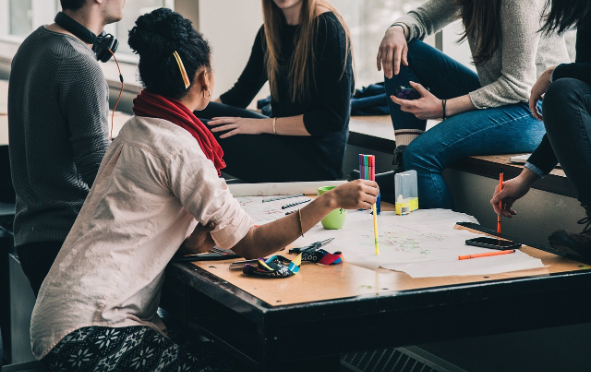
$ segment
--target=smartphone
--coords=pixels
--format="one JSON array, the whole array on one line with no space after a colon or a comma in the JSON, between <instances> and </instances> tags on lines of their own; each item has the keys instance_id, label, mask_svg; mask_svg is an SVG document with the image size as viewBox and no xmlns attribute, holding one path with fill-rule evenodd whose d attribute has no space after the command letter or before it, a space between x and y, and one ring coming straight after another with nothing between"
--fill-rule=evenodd
<instances>
[{"instance_id":1,"label":"smartphone","mask_svg":"<svg viewBox=\"0 0 591 372\"><path fill-rule=\"evenodd\" d=\"M506 240L484 237L477 237L479 238L470 239L465 241L466 244L485 248L501 250L510 250L519 248L522 244Z\"/></svg>"},{"instance_id":2,"label":"smartphone","mask_svg":"<svg viewBox=\"0 0 591 372\"><path fill-rule=\"evenodd\" d=\"M419 92L415 89L411 87L407 86L403 86L401 85L396 89L395 94L397 98L409 100L413 100L421 98L421 96ZM429 90L429 87L425 89Z\"/></svg>"}]
</instances>

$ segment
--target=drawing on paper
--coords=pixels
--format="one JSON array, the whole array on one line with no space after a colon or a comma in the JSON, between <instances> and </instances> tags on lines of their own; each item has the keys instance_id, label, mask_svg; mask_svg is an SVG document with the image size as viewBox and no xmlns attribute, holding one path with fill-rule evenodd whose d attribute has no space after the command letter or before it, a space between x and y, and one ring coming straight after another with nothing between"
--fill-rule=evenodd
<instances>
[{"instance_id":1,"label":"drawing on paper","mask_svg":"<svg viewBox=\"0 0 591 372\"><path fill-rule=\"evenodd\" d=\"M415 255L417 254L423 257L427 257L431 253L429 249L421 246L421 244L417 238L400 232L395 232L387 231L379 234L380 248L387 250L404 253L410 253ZM360 245L365 246L374 246L374 238L373 234L362 234L363 239Z\"/></svg>"}]
</instances>

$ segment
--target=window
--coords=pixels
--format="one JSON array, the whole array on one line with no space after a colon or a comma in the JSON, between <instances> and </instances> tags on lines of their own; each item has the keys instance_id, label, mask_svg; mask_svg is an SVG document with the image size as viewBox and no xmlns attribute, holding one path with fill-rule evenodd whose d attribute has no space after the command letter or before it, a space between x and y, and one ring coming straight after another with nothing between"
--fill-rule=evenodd
<instances>
[{"instance_id":1,"label":"window","mask_svg":"<svg viewBox=\"0 0 591 372\"><path fill-rule=\"evenodd\" d=\"M173 1L165 0L126 0L123 12L123 19L107 29L107 32L111 32L119 41L118 53L131 54L132 52L127 43L128 33L134 25L138 17L142 15L150 12L157 8L164 7L173 8Z\"/></svg>"},{"instance_id":2,"label":"window","mask_svg":"<svg viewBox=\"0 0 591 372\"><path fill-rule=\"evenodd\" d=\"M0 0L0 36L18 37L17 39L23 39L34 30L42 25L52 23L56 13L61 10L60 0ZM174 0L126 0L122 20L115 24L106 26L105 30L119 39L119 52L124 53L131 54L131 50L127 44L127 36L128 32L133 26L138 17L159 7L166 7L173 8Z\"/></svg>"},{"instance_id":3,"label":"window","mask_svg":"<svg viewBox=\"0 0 591 372\"><path fill-rule=\"evenodd\" d=\"M426 0L331 0L332 4L341 12L351 31L356 65L356 86L359 87L383 81L383 73L377 71L376 58L379 45L387 28L398 18L409 11L421 5Z\"/></svg>"},{"instance_id":4,"label":"window","mask_svg":"<svg viewBox=\"0 0 591 372\"><path fill-rule=\"evenodd\" d=\"M0 35L23 39L36 28L43 24L51 23L55 14L57 7L55 1L39 0L0 0Z\"/></svg>"},{"instance_id":5,"label":"window","mask_svg":"<svg viewBox=\"0 0 591 372\"><path fill-rule=\"evenodd\" d=\"M25 36L29 34L32 30L32 0L10 0L9 3L10 32L11 35L20 36Z\"/></svg>"}]
</instances>

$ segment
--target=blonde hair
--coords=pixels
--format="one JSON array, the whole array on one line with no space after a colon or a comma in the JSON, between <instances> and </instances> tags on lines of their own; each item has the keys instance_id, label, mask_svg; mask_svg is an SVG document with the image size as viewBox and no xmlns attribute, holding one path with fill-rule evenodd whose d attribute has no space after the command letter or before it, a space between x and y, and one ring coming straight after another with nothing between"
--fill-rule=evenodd
<instances>
[{"instance_id":1,"label":"blonde hair","mask_svg":"<svg viewBox=\"0 0 591 372\"><path fill-rule=\"evenodd\" d=\"M346 51L341 78L344 76L347 68L349 51L352 57L352 51L350 31L338 10L326 0L303 0L300 15L301 22L299 36L296 43L293 55L288 67L290 86L290 95L293 102L300 100L309 94L312 84L316 84L314 63L316 32L318 28L318 8L323 7L333 13L345 31L346 37ZM266 61L267 73L273 99L278 97L277 79L280 67L279 60L281 45L279 30L283 21L283 15L280 8L276 6L273 0L262 0L264 21L264 28L266 40Z\"/></svg>"}]
</instances>

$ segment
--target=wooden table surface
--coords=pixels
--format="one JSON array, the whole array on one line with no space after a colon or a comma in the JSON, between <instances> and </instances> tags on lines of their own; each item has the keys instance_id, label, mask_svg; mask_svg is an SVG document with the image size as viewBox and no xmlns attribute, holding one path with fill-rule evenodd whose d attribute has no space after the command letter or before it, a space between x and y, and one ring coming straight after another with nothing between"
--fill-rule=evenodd
<instances>
[{"instance_id":1,"label":"wooden table surface","mask_svg":"<svg viewBox=\"0 0 591 372\"><path fill-rule=\"evenodd\" d=\"M345 261L342 265L326 266L304 263L296 276L279 279L248 277L237 271L229 271L229 261L172 264L168 267L160 306L191 326L199 329L229 352L261 371L295 371L310 370L325 362L325 370L337 370L338 355L343 353L443 341L458 338L472 337L589 322L591 301L586 294L591 290L591 266L525 246L523 251L542 260L547 268L484 276L462 276L413 279L404 273L380 269L374 271L350 264ZM310 356L293 350L314 350Z\"/></svg>"},{"instance_id":2,"label":"wooden table surface","mask_svg":"<svg viewBox=\"0 0 591 372\"><path fill-rule=\"evenodd\" d=\"M541 259L546 268L519 271L488 275L454 276L423 278L412 278L406 273L384 269L372 270L352 264L345 262L339 265L326 266L303 262L299 274L289 278L273 279L245 276L241 270L229 270L230 261L193 262L192 264L252 295L271 306L276 306L338 299L364 295L379 295L388 292L414 290L462 284L466 284L517 278L546 275L591 269L591 266L531 247L524 245L519 249L533 257ZM382 210L393 210L393 206L388 203L382 203ZM297 256L288 254L287 249L279 254L292 259ZM460 226L455 228L470 230ZM326 249L330 251L330 244Z\"/></svg>"}]
</instances>

